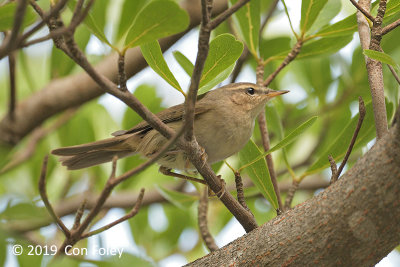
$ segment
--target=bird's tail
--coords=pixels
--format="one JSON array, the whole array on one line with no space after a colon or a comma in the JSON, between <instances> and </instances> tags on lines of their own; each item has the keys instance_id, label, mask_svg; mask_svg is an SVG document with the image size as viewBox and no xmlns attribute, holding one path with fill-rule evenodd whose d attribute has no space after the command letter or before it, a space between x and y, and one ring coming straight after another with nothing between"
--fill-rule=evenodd
<instances>
[{"instance_id":1,"label":"bird's tail","mask_svg":"<svg viewBox=\"0 0 400 267\"><path fill-rule=\"evenodd\" d=\"M116 156L119 158L122 158L131 155L135 153L135 149L127 144L126 139L133 136L126 135L128 136L120 136L106 139L90 143L67 147L59 148L52 151L51 153L55 155L62 156L60 160L63 166L65 166L70 170L75 170L85 168L104 163L109 162Z\"/></svg>"}]
</instances>

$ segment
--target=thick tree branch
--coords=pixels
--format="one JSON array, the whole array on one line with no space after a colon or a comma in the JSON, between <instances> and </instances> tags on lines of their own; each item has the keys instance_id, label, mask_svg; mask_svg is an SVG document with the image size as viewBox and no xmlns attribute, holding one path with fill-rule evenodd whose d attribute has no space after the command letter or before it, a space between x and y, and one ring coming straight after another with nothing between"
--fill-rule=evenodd
<instances>
[{"instance_id":1,"label":"thick tree branch","mask_svg":"<svg viewBox=\"0 0 400 267\"><path fill-rule=\"evenodd\" d=\"M396 122L388 134L383 137L339 180L323 192L311 199L295 207L283 215L272 220L226 246L188 265L193 266L219 266L223 265L242 266L311 266L315 265L324 266L338 265L349 266L371 266L377 263L398 245L400 241L400 212L394 212L400 209L400 112L397 112Z\"/></svg>"}]
</instances>

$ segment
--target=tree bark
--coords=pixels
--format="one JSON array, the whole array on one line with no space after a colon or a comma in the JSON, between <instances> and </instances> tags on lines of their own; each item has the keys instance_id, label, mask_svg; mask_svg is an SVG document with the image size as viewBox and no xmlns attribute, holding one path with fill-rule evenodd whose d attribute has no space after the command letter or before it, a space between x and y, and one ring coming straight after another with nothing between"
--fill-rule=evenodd
<instances>
[{"instance_id":1,"label":"tree bark","mask_svg":"<svg viewBox=\"0 0 400 267\"><path fill-rule=\"evenodd\" d=\"M338 265L347 266L371 266L377 263L400 243L400 108L397 113L397 122L386 135L375 144L371 150L367 153L345 174L340 179L317 196L297 206L222 248L195 261L187 266L334 266Z\"/></svg>"},{"instance_id":2,"label":"tree bark","mask_svg":"<svg viewBox=\"0 0 400 267\"><path fill-rule=\"evenodd\" d=\"M14 119L10 120L9 116L4 116L0 123L0 145L15 145L35 128L40 125L47 119L69 108L78 106L99 96L104 93L92 79L85 73L83 72L58 79L53 80L41 90L36 92L28 98L22 101L16 106ZM127 51L125 66L127 76L132 77L147 66L139 48L136 47ZM118 80L118 55L114 52L97 65L96 69L103 75L115 82ZM200 1L196 0L187 0L182 3L182 7L187 11L190 17L190 29L198 25L201 19ZM165 51L180 39L187 32L180 34L165 38L160 41L161 48ZM226 9L226 1L220 0L214 2L213 14L218 14Z\"/></svg>"}]
</instances>

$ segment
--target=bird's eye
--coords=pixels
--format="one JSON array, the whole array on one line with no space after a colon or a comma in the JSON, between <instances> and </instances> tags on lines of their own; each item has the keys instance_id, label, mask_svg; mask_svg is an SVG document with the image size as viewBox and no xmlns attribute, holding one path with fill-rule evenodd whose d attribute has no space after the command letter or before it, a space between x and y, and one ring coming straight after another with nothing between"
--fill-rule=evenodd
<instances>
[{"instance_id":1,"label":"bird's eye","mask_svg":"<svg viewBox=\"0 0 400 267\"><path fill-rule=\"evenodd\" d=\"M255 93L255 89L250 87L251 88L247 88L247 92L246 90L247 94L252 95L256 94Z\"/></svg>"}]
</instances>

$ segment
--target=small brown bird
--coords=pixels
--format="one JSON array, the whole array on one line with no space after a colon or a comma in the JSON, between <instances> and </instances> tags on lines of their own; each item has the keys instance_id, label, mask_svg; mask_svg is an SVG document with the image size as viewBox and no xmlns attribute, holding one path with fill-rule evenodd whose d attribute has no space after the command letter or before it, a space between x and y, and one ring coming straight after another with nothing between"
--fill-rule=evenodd
<instances>
[{"instance_id":1,"label":"small brown bird","mask_svg":"<svg viewBox=\"0 0 400 267\"><path fill-rule=\"evenodd\" d=\"M251 136L253 131L256 117L264 108L267 101L276 96L290 92L285 90L277 91L250 83L235 83L218 88L198 97L195 110L194 132L199 145L204 148L208 156L208 162L213 163L223 160L236 153L247 143ZM52 154L62 156L59 161L70 170L80 169L111 161L114 156L122 158L138 153L146 157L152 157L168 140L146 122L143 121L131 129L119 131L112 134L114 137L86 144L55 149ZM193 169L184 152L174 146L157 162L166 170L173 169L184 170ZM184 111L184 105L180 104L161 111L157 116L172 129L176 131L181 128Z\"/></svg>"}]
</instances>

